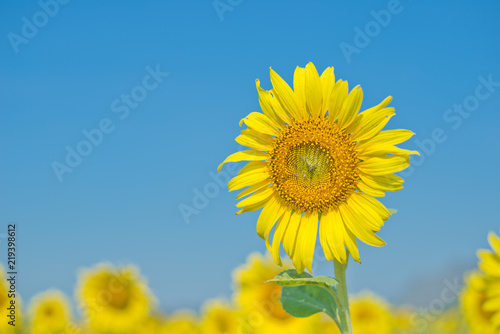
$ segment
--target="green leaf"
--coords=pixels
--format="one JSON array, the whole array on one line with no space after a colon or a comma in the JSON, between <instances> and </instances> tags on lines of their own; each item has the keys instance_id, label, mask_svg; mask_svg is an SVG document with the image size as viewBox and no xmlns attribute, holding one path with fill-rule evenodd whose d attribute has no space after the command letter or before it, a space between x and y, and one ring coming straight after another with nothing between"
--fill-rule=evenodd
<instances>
[{"instance_id":1,"label":"green leaf","mask_svg":"<svg viewBox=\"0 0 500 334\"><path fill-rule=\"evenodd\" d=\"M301 318L310 316L319 312L323 312L329 315L332 319L336 320L337 307L333 297L327 290L321 287L312 285L302 285L304 286L287 287L283 287L281 297L281 302L284 310L292 316Z\"/></svg>"},{"instance_id":2,"label":"green leaf","mask_svg":"<svg viewBox=\"0 0 500 334\"><path fill-rule=\"evenodd\" d=\"M284 287L290 287L307 285L311 285L323 287L327 288L338 284L340 282L336 279L331 277L325 276L318 276L314 277L309 274L305 272L298 274L295 269L291 269L282 272L278 274L275 278L266 282L271 282L275 283Z\"/></svg>"},{"instance_id":3,"label":"green leaf","mask_svg":"<svg viewBox=\"0 0 500 334\"><path fill-rule=\"evenodd\" d=\"M333 287L339 283L337 279L325 276L319 276L315 277L305 272L298 274L295 269L290 269L282 272L273 279L266 282L271 282L283 286L281 298L281 302L285 311L295 317L307 317L320 312L326 313L336 321L337 306L333 296L336 292Z\"/></svg>"}]
</instances>

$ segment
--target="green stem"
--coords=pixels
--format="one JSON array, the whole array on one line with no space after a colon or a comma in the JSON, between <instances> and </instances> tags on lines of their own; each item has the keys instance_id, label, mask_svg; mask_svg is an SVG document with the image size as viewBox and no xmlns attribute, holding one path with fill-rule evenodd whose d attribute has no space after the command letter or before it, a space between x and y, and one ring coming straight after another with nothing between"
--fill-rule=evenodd
<instances>
[{"instance_id":1,"label":"green stem","mask_svg":"<svg viewBox=\"0 0 500 334\"><path fill-rule=\"evenodd\" d=\"M330 287L327 288L328 291L332 296L333 297L336 304L336 305L340 305L340 300L337 295L336 291ZM339 328L341 328L341 325L338 318L337 317L333 318L333 319Z\"/></svg>"},{"instance_id":2,"label":"green stem","mask_svg":"<svg viewBox=\"0 0 500 334\"><path fill-rule=\"evenodd\" d=\"M337 286L337 290L338 296L340 300L340 304L338 308L340 321L341 325L341 334L352 334L353 332L350 317L349 305L347 289L346 278L345 272L347 267L347 260L345 264L342 264L336 260L334 260L335 278L340 281Z\"/></svg>"}]
</instances>

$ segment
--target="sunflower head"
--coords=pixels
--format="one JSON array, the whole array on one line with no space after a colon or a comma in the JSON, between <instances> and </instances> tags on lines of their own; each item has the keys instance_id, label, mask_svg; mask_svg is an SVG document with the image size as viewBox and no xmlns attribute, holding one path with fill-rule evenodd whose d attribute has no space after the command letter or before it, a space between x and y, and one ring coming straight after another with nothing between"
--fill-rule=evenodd
<instances>
[{"instance_id":1,"label":"sunflower head","mask_svg":"<svg viewBox=\"0 0 500 334\"><path fill-rule=\"evenodd\" d=\"M488 237L491 250L481 250L477 253L480 260L479 265L480 269L488 275L493 277L497 277L500 281L500 238L495 233L491 232Z\"/></svg>"},{"instance_id":2,"label":"sunflower head","mask_svg":"<svg viewBox=\"0 0 500 334\"><path fill-rule=\"evenodd\" d=\"M35 296L32 301L30 307L31 329L31 333L37 334L56 333L61 333L68 330L72 327L70 323L71 319L70 304L66 296L59 291L52 290Z\"/></svg>"},{"instance_id":3,"label":"sunflower head","mask_svg":"<svg viewBox=\"0 0 500 334\"><path fill-rule=\"evenodd\" d=\"M414 133L407 130L382 130L394 113L394 108L387 107L392 98L388 97L378 105L360 112L363 95L362 89L358 85L349 92L347 81L336 80L331 66L320 75L310 62L305 68L296 67L292 88L275 72L271 70L272 90L266 91L260 87L260 80L256 81L262 113L252 112L239 123L247 126L235 140L250 149L231 154L219 167L228 162L250 161L228 184L229 191L243 189L236 199L244 198L237 205L240 209L237 214L263 208L257 223L257 234L264 239L277 264L281 264L279 252L281 244L300 273L306 267L311 270L314 248L319 227L320 241L327 260L336 259L344 264L347 260L346 248L356 261L360 261L356 238L372 246L381 246L386 243L375 234L391 214L375 197L383 197L386 191L402 190L403 179L393 174L409 166L409 154L419 154L394 146L409 139ZM274 226L274 233L272 244L269 239Z\"/></svg>"},{"instance_id":4,"label":"sunflower head","mask_svg":"<svg viewBox=\"0 0 500 334\"><path fill-rule=\"evenodd\" d=\"M462 310L469 325L472 334L473 333L492 334L497 333L495 323L494 325L495 312L490 311L485 307L488 300L488 291L487 278L483 273L475 271L469 274L466 278L466 286L463 292L462 291L461 302Z\"/></svg>"},{"instance_id":5,"label":"sunflower head","mask_svg":"<svg viewBox=\"0 0 500 334\"><path fill-rule=\"evenodd\" d=\"M257 311L262 314L262 318L271 318L284 321L292 318L289 314L284 311L281 305L280 299L281 295L281 286L269 283L263 284L262 283L275 277L283 268L276 265L270 257L257 253L253 253L248 258L246 263L235 270L233 274L233 278L235 291L235 301L238 307L242 309L244 313L250 313Z\"/></svg>"},{"instance_id":6,"label":"sunflower head","mask_svg":"<svg viewBox=\"0 0 500 334\"><path fill-rule=\"evenodd\" d=\"M392 312L393 326L395 334L411 333L413 329L416 324L415 323L416 314L416 310L409 306L402 306L397 308Z\"/></svg>"},{"instance_id":7,"label":"sunflower head","mask_svg":"<svg viewBox=\"0 0 500 334\"><path fill-rule=\"evenodd\" d=\"M253 253L248 258L245 264L236 269L233 274L234 287L235 291L234 297L236 306L240 309L239 316L239 328L245 333L290 333L288 334L310 333L312 328L319 324L321 316L317 315L305 318L298 318L290 316L283 308L280 301L282 287L273 283L262 283L268 280L272 279L284 269L277 266L269 255L264 255L257 253ZM284 263L285 269L291 268L291 263Z\"/></svg>"},{"instance_id":8,"label":"sunflower head","mask_svg":"<svg viewBox=\"0 0 500 334\"><path fill-rule=\"evenodd\" d=\"M463 317L460 311L457 307L453 307L440 314L437 319L430 324L430 327L433 331L433 333L448 334L465 333L465 325L463 321Z\"/></svg>"},{"instance_id":9,"label":"sunflower head","mask_svg":"<svg viewBox=\"0 0 500 334\"><path fill-rule=\"evenodd\" d=\"M124 267L115 267L106 264L102 264L93 269L83 271L80 277L77 292L77 298L84 313L85 318L92 329L97 332L101 332L118 333L131 328L147 317L154 303L154 299L145 282L136 269L132 266Z\"/></svg>"},{"instance_id":10,"label":"sunflower head","mask_svg":"<svg viewBox=\"0 0 500 334\"><path fill-rule=\"evenodd\" d=\"M11 319L5 317L6 313L2 311L5 310L10 306L11 299L8 298L9 293L9 289L7 285L8 281L3 267L0 263L0 308L3 314L5 314L0 322L0 333L4 334L12 334L16 332L15 329L19 328L20 322L19 320L22 320L22 314L19 305L19 298L15 299L17 314L16 327L9 325L8 321Z\"/></svg>"},{"instance_id":11,"label":"sunflower head","mask_svg":"<svg viewBox=\"0 0 500 334\"><path fill-rule=\"evenodd\" d=\"M186 311L181 311L183 312L178 312L167 318L167 320L160 333L163 334L168 334L172 333L181 334L201 334L200 326L195 315L191 313Z\"/></svg>"},{"instance_id":12,"label":"sunflower head","mask_svg":"<svg viewBox=\"0 0 500 334\"><path fill-rule=\"evenodd\" d=\"M393 330L393 320L391 313L390 306L382 299L370 293L363 293L353 298L350 304L350 310L353 329L355 333L364 334L391 334Z\"/></svg>"},{"instance_id":13,"label":"sunflower head","mask_svg":"<svg viewBox=\"0 0 500 334\"><path fill-rule=\"evenodd\" d=\"M239 323L238 314L230 304L226 302L218 300L210 301L205 304L203 310L202 322L201 326L203 334L223 334L238 333L240 324Z\"/></svg>"}]
</instances>

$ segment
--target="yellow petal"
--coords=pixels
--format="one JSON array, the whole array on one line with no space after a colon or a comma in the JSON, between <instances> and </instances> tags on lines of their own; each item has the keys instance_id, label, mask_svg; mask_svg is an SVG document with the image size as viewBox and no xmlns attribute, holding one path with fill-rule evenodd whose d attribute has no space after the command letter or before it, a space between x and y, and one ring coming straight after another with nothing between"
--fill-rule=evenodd
<instances>
[{"instance_id":1,"label":"yellow petal","mask_svg":"<svg viewBox=\"0 0 500 334\"><path fill-rule=\"evenodd\" d=\"M276 264L280 266L282 265L282 263L279 252L280 245L290 220L292 213L292 208L286 208L284 213L277 225L273 236L272 247L272 252L273 258Z\"/></svg>"},{"instance_id":2,"label":"yellow petal","mask_svg":"<svg viewBox=\"0 0 500 334\"><path fill-rule=\"evenodd\" d=\"M365 182L365 179L362 179L358 181L357 185L360 190L364 193L374 197L383 197L385 196L385 192L383 190L375 188L372 187Z\"/></svg>"},{"instance_id":3,"label":"yellow petal","mask_svg":"<svg viewBox=\"0 0 500 334\"><path fill-rule=\"evenodd\" d=\"M374 145L365 146L365 148L359 150L359 159L364 160L367 158L377 156L384 156L389 154L394 155L409 155L413 154L420 155L418 151L414 151L410 150L402 149L392 145L382 144L372 144Z\"/></svg>"},{"instance_id":4,"label":"yellow petal","mask_svg":"<svg viewBox=\"0 0 500 334\"><path fill-rule=\"evenodd\" d=\"M371 175L382 175L394 173L403 170L409 166L409 156L388 156L386 157L373 157L359 163L358 166L361 172Z\"/></svg>"},{"instance_id":5,"label":"yellow petal","mask_svg":"<svg viewBox=\"0 0 500 334\"><path fill-rule=\"evenodd\" d=\"M218 171L220 172L222 166L226 163L230 162L249 161L260 161L269 159L267 153L259 151L253 150L246 150L238 152L232 154L225 159L218 167Z\"/></svg>"},{"instance_id":6,"label":"yellow petal","mask_svg":"<svg viewBox=\"0 0 500 334\"><path fill-rule=\"evenodd\" d=\"M404 181L401 177L393 174L389 174L377 176L360 173L361 180L367 185L371 188L384 191L396 191L402 189L402 185Z\"/></svg>"},{"instance_id":7,"label":"yellow petal","mask_svg":"<svg viewBox=\"0 0 500 334\"><path fill-rule=\"evenodd\" d=\"M272 150L272 141L273 137L265 134L261 134L251 129L246 129L241 131L241 133L235 140L240 144L247 147L260 151L268 151Z\"/></svg>"},{"instance_id":8,"label":"yellow petal","mask_svg":"<svg viewBox=\"0 0 500 334\"><path fill-rule=\"evenodd\" d=\"M237 175L241 175L246 173L257 172L267 172L268 170L267 163L263 161L253 161L248 163L242 168L241 168Z\"/></svg>"},{"instance_id":9,"label":"yellow petal","mask_svg":"<svg viewBox=\"0 0 500 334\"><path fill-rule=\"evenodd\" d=\"M266 115L271 118L275 119L278 125L282 129L284 129L286 123L291 124L291 117L281 106L278 100L272 95L270 91L266 91L260 87L260 82L257 78L256 84L259 96L259 101L261 108Z\"/></svg>"},{"instance_id":10,"label":"yellow petal","mask_svg":"<svg viewBox=\"0 0 500 334\"><path fill-rule=\"evenodd\" d=\"M265 115L261 113L256 112L252 112L245 118L240 121L240 127L243 121L249 128L251 128L258 132L274 136L277 136L279 133L275 123L269 118Z\"/></svg>"},{"instance_id":11,"label":"yellow petal","mask_svg":"<svg viewBox=\"0 0 500 334\"><path fill-rule=\"evenodd\" d=\"M325 256L327 257L327 260L333 259L337 259L339 262L344 263L346 262L346 255L344 239L343 222L340 214L337 209L332 209L327 212L322 214L320 224L320 241L325 252ZM329 249L331 256L327 256L326 249Z\"/></svg>"},{"instance_id":12,"label":"yellow petal","mask_svg":"<svg viewBox=\"0 0 500 334\"><path fill-rule=\"evenodd\" d=\"M366 244L379 247L385 245L385 242L372 231L369 226L367 222L362 220L363 218L359 213L354 211L350 206L346 204L339 205L339 210L343 218L347 228L358 238Z\"/></svg>"},{"instance_id":13,"label":"yellow petal","mask_svg":"<svg viewBox=\"0 0 500 334\"><path fill-rule=\"evenodd\" d=\"M358 246L357 245L357 241L355 236L350 230L346 228L345 230L346 238L345 236L346 246L347 248L353 258L356 262L361 263Z\"/></svg>"},{"instance_id":14,"label":"yellow petal","mask_svg":"<svg viewBox=\"0 0 500 334\"><path fill-rule=\"evenodd\" d=\"M364 202L358 198L361 194L359 192L355 192L348 198L347 202L348 206L353 209L351 210L356 213L361 220L362 223L367 225L371 230L375 232L380 230L381 226L384 226L384 221L380 215L369 206L363 205Z\"/></svg>"},{"instance_id":15,"label":"yellow petal","mask_svg":"<svg viewBox=\"0 0 500 334\"><path fill-rule=\"evenodd\" d=\"M368 140L362 141L357 144L357 148L361 150L365 149L366 147L371 146L376 144L395 145L404 142L413 136L415 134L409 130L397 129L399 130L387 130L379 132L376 136L373 137Z\"/></svg>"},{"instance_id":16,"label":"yellow petal","mask_svg":"<svg viewBox=\"0 0 500 334\"><path fill-rule=\"evenodd\" d=\"M259 95L259 103L263 113L273 122L275 126L281 129L285 129L285 124L281 118L278 114L275 109L275 105L273 102L274 99L270 91L265 90L260 87L260 80L256 78L255 83L257 88L257 92ZM279 105L278 101L275 102Z\"/></svg>"},{"instance_id":17,"label":"yellow petal","mask_svg":"<svg viewBox=\"0 0 500 334\"><path fill-rule=\"evenodd\" d=\"M296 97L296 102L302 118L307 116L306 111L306 103L307 99L306 92L307 87L306 86L306 69L301 67L297 66L294 73L293 82L293 90Z\"/></svg>"},{"instance_id":18,"label":"yellow petal","mask_svg":"<svg viewBox=\"0 0 500 334\"><path fill-rule=\"evenodd\" d=\"M295 95L293 91L290 87L274 70L270 69L271 77L271 82L273 86L273 93L280 103L284 110L288 113L295 119L301 119L301 115L298 107Z\"/></svg>"},{"instance_id":19,"label":"yellow petal","mask_svg":"<svg viewBox=\"0 0 500 334\"><path fill-rule=\"evenodd\" d=\"M362 204L361 205L369 207L373 210L385 221L389 218L391 214L390 213L388 209L380 202L376 199L368 195L361 193L357 193L356 196L356 200L360 202Z\"/></svg>"},{"instance_id":20,"label":"yellow petal","mask_svg":"<svg viewBox=\"0 0 500 334\"><path fill-rule=\"evenodd\" d=\"M356 117L360 109L363 97L363 91L359 85L352 89L347 98L338 117L338 122L340 127L343 128L347 127Z\"/></svg>"},{"instance_id":21,"label":"yellow petal","mask_svg":"<svg viewBox=\"0 0 500 334\"><path fill-rule=\"evenodd\" d=\"M238 175L229 181L228 186L229 191L241 189L264 181L268 179L269 175L266 171L260 171L259 172L255 172Z\"/></svg>"},{"instance_id":22,"label":"yellow petal","mask_svg":"<svg viewBox=\"0 0 500 334\"><path fill-rule=\"evenodd\" d=\"M357 131L353 131L353 139L360 141L372 138L380 132L385 126L392 116L396 115L395 114L394 108L390 107L391 108L385 108L369 114L363 114L367 111L360 113L359 117L362 117L359 125Z\"/></svg>"},{"instance_id":23,"label":"yellow petal","mask_svg":"<svg viewBox=\"0 0 500 334\"><path fill-rule=\"evenodd\" d=\"M281 205L281 204L275 195L268 202L268 203L263 209L258 219L256 229L257 227L257 233L261 238L265 240L267 236L276 222L284 211L285 207Z\"/></svg>"},{"instance_id":24,"label":"yellow petal","mask_svg":"<svg viewBox=\"0 0 500 334\"><path fill-rule=\"evenodd\" d=\"M244 207L240 210L235 213L237 215L242 214L240 213L255 211L260 209L266 205L268 203L269 199L267 199L257 203Z\"/></svg>"},{"instance_id":25,"label":"yellow petal","mask_svg":"<svg viewBox=\"0 0 500 334\"><path fill-rule=\"evenodd\" d=\"M329 67L325 69L320 78L321 82L323 98L322 96L322 114L320 115L324 115L328 109L330 100L333 90L335 83L334 67Z\"/></svg>"},{"instance_id":26,"label":"yellow petal","mask_svg":"<svg viewBox=\"0 0 500 334\"><path fill-rule=\"evenodd\" d=\"M269 181L267 180L263 180L265 181L260 182L249 187L240 192L236 197L237 200L246 196L264 187L269 185Z\"/></svg>"},{"instance_id":27,"label":"yellow petal","mask_svg":"<svg viewBox=\"0 0 500 334\"><path fill-rule=\"evenodd\" d=\"M298 248L297 253L294 254L294 261L297 256L301 259L301 263L299 266L302 270L297 269L298 273L302 272L304 265L312 273L312 265L314 253L318 231L318 212L309 212L304 214L304 217L302 218L301 225L297 241L297 246Z\"/></svg>"},{"instance_id":28,"label":"yellow petal","mask_svg":"<svg viewBox=\"0 0 500 334\"><path fill-rule=\"evenodd\" d=\"M294 211L291 216L288 226L283 239L283 247L288 255L292 257L295 246L296 240L301 219L301 213L298 211Z\"/></svg>"},{"instance_id":29,"label":"yellow petal","mask_svg":"<svg viewBox=\"0 0 500 334\"><path fill-rule=\"evenodd\" d=\"M266 187L257 191L246 199L242 200L235 205L238 207L242 207L246 206L253 205L260 202L270 198L274 193L274 189L271 187Z\"/></svg>"},{"instance_id":30,"label":"yellow petal","mask_svg":"<svg viewBox=\"0 0 500 334\"><path fill-rule=\"evenodd\" d=\"M348 95L348 85L347 81L338 80L334 87L332 92L330 98L328 105L329 114L329 118L333 123L337 119L342 111L343 106L346 99Z\"/></svg>"},{"instance_id":31,"label":"yellow petal","mask_svg":"<svg viewBox=\"0 0 500 334\"><path fill-rule=\"evenodd\" d=\"M500 239L494 232L490 232L488 236L489 243L492 248L496 254L500 254Z\"/></svg>"},{"instance_id":32,"label":"yellow petal","mask_svg":"<svg viewBox=\"0 0 500 334\"><path fill-rule=\"evenodd\" d=\"M314 117L318 117L322 111L322 95L323 95L320 77L315 67L311 61L306 65L305 72L305 85L306 107L306 117L310 115Z\"/></svg>"}]
</instances>

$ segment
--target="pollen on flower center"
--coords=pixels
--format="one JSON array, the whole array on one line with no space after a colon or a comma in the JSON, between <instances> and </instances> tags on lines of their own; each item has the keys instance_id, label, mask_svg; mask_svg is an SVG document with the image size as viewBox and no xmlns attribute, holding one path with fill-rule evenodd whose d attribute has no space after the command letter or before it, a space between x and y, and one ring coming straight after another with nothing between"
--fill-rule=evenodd
<instances>
[{"instance_id":1,"label":"pollen on flower center","mask_svg":"<svg viewBox=\"0 0 500 334\"><path fill-rule=\"evenodd\" d=\"M311 118L293 123L281 131L279 136L274 139L273 149L270 153L269 166L272 181L282 199L296 210L322 212L343 202L356 188L356 183L359 178L356 166L359 160L355 150L355 143L345 131L325 117Z\"/></svg>"}]
</instances>

